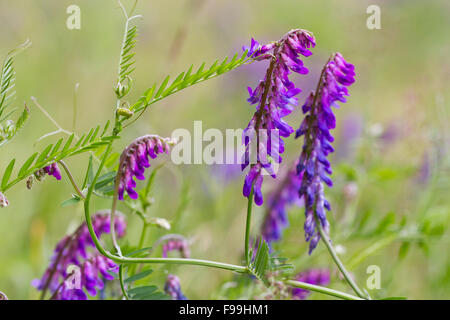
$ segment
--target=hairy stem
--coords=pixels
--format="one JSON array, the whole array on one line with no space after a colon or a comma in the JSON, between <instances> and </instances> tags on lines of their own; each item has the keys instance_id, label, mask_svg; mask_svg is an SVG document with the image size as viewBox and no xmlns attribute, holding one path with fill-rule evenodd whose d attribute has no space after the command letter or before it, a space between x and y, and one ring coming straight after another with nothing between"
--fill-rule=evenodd
<instances>
[{"instance_id":1,"label":"hairy stem","mask_svg":"<svg viewBox=\"0 0 450 320\"><path fill-rule=\"evenodd\" d=\"M358 296L364 299L367 299L367 297L357 285L352 278L349 272L348 272L343 264L339 258L334 248L331 243L331 241L328 237L320 223L317 217L318 216L315 216L316 224L319 230L319 231L321 238L325 244L332 258L338 267L344 277L348 283L352 288Z\"/></svg>"}]
</instances>

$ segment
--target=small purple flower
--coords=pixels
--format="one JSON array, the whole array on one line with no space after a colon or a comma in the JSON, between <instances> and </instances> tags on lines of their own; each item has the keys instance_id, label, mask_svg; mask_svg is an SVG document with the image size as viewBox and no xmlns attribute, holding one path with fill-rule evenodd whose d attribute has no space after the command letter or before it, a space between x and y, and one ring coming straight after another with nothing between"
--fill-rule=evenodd
<instances>
[{"instance_id":1,"label":"small purple flower","mask_svg":"<svg viewBox=\"0 0 450 320\"><path fill-rule=\"evenodd\" d=\"M355 80L354 66L346 62L339 52L332 56L323 69L319 82L316 93L311 93L302 108L305 117L296 133L296 138L304 135L304 143L297 167L297 172L302 181L299 190L299 196L304 197L305 207L305 239L310 242L309 253L313 251L320 239L320 235L317 229L315 216L327 234L329 227L325 210L331 210L330 204L324 197L324 183L331 187L333 183L328 175L332 174L331 165L327 158L328 154L334 151L331 145L334 139L330 132L336 125L336 120L331 107L338 107L337 102L346 102L345 96L349 95L346 87L351 85Z\"/></svg>"},{"instance_id":2,"label":"small purple flower","mask_svg":"<svg viewBox=\"0 0 450 320\"><path fill-rule=\"evenodd\" d=\"M187 299L183 293L182 294L180 282L178 277L174 275L169 274L166 281L164 289L167 294L171 296L173 300L187 300Z\"/></svg>"},{"instance_id":3,"label":"small purple flower","mask_svg":"<svg viewBox=\"0 0 450 320\"><path fill-rule=\"evenodd\" d=\"M88 229L85 222L71 235L65 236L57 245L48 267L41 279L36 279L31 283L39 290L43 290L48 289L52 295L53 299L72 300L83 300L88 299L82 288L93 297L97 294L97 290L103 289L104 285L103 279L111 281L114 277L108 272L118 272L118 266L111 260L103 256L96 250ZM94 230L97 236L110 232L110 219L109 212L100 212L92 217ZM118 237L122 237L126 228L126 223L122 214L115 219L115 227ZM70 266L75 266L77 271L72 274L68 271ZM78 282L79 287L75 286ZM87 250L90 248L94 250Z\"/></svg>"},{"instance_id":4,"label":"small purple flower","mask_svg":"<svg viewBox=\"0 0 450 320\"><path fill-rule=\"evenodd\" d=\"M311 269L300 273L294 278L298 281L307 283L317 285L325 286L329 284L330 280L330 274L329 270L325 269ZM291 288L292 298L298 300L302 300L306 299L309 295L310 291L305 289L299 288Z\"/></svg>"},{"instance_id":5,"label":"small purple flower","mask_svg":"<svg viewBox=\"0 0 450 320\"><path fill-rule=\"evenodd\" d=\"M49 175L52 176L54 176L57 180L61 180L61 173L59 168L56 162L50 165L43 168L44 172Z\"/></svg>"},{"instance_id":6,"label":"small purple flower","mask_svg":"<svg viewBox=\"0 0 450 320\"><path fill-rule=\"evenodd\" d=\"M273 242L281 239L283 229L288 226L288 222L287 211L290 206L296 204L300 206L304 204L298 195L298 190L300 187L301 181L296 172L296 168L289 170L284 178L281 182L278 188L277 188L268 196L268 207L262 228L262 235L264 239L269 245Z\"/></svg>"},{"instance_id":7,"label":"small purple flower","mask_svg":"<svg viewBox=\"0 0 450 320\"><path fill-rule=\"evenodd\" d=\"M179 237L181 238L169 238L166 243L163 244L162 249L162 256L166 258L167 257L169 252L172 251L176 251L180 252L180 253L183 258L189 258L190 256L190 251L188 243L185 238Z\"/></svg>"},{"instance_id":8,"label":"small purple flower","mask_svg":"<svg viewBox=\"0 0 450 320\"><path fill-rule=\"evenodd\" d=\"M245 152L242 167L243 171L250 163L250 145L256 146L256 162L250 165L250 169L245 180L243 191L244 197L249 197L253 185L255 196L255 203L260 206L263 202L261 187L263 180L263 170L276 178L273 163L281 163L282 159L280 155L284 152L284 143L282 139L290 136L295 131L282 119L293 111L298 102L296 96L301 92L289 78L291 71L302 74L308 73L308 69L304 67L299 55L307 56L311 55L309 48L315 46L315 39L308 31L299 29L289 31L281 40L262 47L253 38L249 51L250 56L257 57L257 60L271 60L265 78L253 89L248 87L249 95L248 103L257 105L255 113L243 133L243 143L245 147Z\"/></svg>"},{"instance_id":9,"label":"small purple flower","mask_svg":"<svg viewBox=\"0 0 450 320\"><path fill-rule=\"evenodd\" d=\"M145 135L134 140L121 154L118 175L119 182L118 191L118 197L121 201L126 190L131 199L137 199L139 194L134 190L136 187L136 181L134 181L133 176L140 180L145 180L144 172L146 168L150 167L149 158L153 159L157 157L158 154L164 153L169 153L172 145L176 142L168 138L164 138L154 135Z\"/></svg>"}]
</instances>

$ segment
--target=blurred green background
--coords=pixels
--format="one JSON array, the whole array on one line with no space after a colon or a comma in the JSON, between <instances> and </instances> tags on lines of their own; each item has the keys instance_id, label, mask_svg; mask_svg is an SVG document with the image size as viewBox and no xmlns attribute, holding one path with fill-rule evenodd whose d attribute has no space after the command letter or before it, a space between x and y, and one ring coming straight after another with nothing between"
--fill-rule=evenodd
<instances>
[{"instance_id":1,"label":"blurred green background","mask_svg":"<svg viewBox=\"0 0 450 320\"><path fill-rule=\"evenodd\" d=\"M226 0L139 1L136 12L144 17L137 22L139 30L133 91L130 96L131 104L149 87L169 74L175 76L193 64L209 63L239 51L253 37L262 43L278 39L293 27L313 31L318 43L312 56L304 60L311 72L305 76L293 75L301 89L300 102L315 85L322 66L333 51L339 51L356 66L357 82L350 88L351 98L337 111L336 152L332 157L334 188L326 191L333 208L330 218L334 243L339 246L342 258L363 288L366 284L368 265L381 267L381 290L369 290L373 297L398 296L421 299L450 299L450 246L448 229L450 220L449 176L450 46L447 35L450 28L450 1L362 1ZM0 173L14 156L20 164L30 155L56 140L55 136L36 143L39 137L56 129L31 101L31 95L66 129L72 130L74 86L79 83L75 132L79 134L113 117L115 97L112 90L116 77L124 20L116 1L90 1L62 0L12 1L0 0L0 56L4 57L10 49L30 38L34 45L16 58L18 108L26 102L32 112L27 125L11 143L1 147ZM240 264L242 258L245 222L246 200L242 195L243 176L236 172L223 175L223 168L204 165L167 165L156 176L152 215L172 220L174 231L191 239L192 257ZM0 210L0 289L12 299L35 299L39 294L29 283L44 272L56 243L83 221L82 205L60 207L73 191L64 176L61 183L50 177L27 190L24 181L6 193L11 206ZM247 103L247 86L253 86L264 76L265 62L241 68L178 93L152 106L134 126L126 129L116 147L117 152L137 136L150 133L168 137L175 128L193 130L193 120L203 120L203 128L245 128L254 111ZM315 267L330 268L332 275L331 287L350 292L338 274L322 243L309 257L303 231L304 213L301 207L289 211L290 225L275 248L294 265L296 272ZM166 271L178 274L187 298L253 297L245 294L234 295L227 288L234 286L230 272L192 266L175 267L155 266L156 273L148 280L163 286ZM66 8L73 3L81 7L81 30L68 30ZM381 30L368 30L366 9L372 3L381 7ZM128 244L137 244L141 228L140 219L128 213ZM66 160L78 180L82 180L87 164L87 154ZM288 165L300 154L301 142L289 138L283 164ZM257 234L264 215L264 207L254 210L253 233ZM165 233L153 228L145 243L149 245ZM278 182L266 177L264 188L265 194L276 188ZM111 201L95 198L95 209L108 208ZM302 119L297 111L287 119L296 128ZM313 300L327 297L314 293Z\"/></svg>"}]
</instances>

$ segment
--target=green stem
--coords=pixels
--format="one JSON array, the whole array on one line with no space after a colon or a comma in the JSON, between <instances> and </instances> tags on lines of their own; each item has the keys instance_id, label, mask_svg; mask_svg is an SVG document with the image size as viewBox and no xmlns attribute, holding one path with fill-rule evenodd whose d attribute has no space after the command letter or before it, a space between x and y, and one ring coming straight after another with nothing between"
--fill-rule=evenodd
<instances>
[{"instance_id":1,"label":"green stem","mask_svg":"<svg viewBox=\"0 0 450 320\"><path fill-rule=\"evenodd\" d=\"M95 232L90 214L90 202L94 187L108 156L112 149L112 142L109 142L105 151L99 167L88 190L84 204L85 217L89 232L97 250L106 257L118 263L155 263L178 264L196 265L222 269L243 273L247 273L247 267L212 261L196 259L172 258L139 258L123 257L117 256L105 250Z\"/></svg>"},{"instance_id":2,"label":"green stem","mask_svg":"<svg viewBox=\"0 0 450 320\"><path fill-rule=\"evenodd\" d=\"M365 300L361 298L356 296L355 296L342 292L325 287L320 286L307 283L293 280L289 280L285 281L285 283L291 286L304 289L313 291L332 296L347 300Z\"/></svg>"},{"instance_id":3,"label":"green stem","mask_svg":"<svg viewBox=\"0 0 450 320\"><path fill-rule=\"evenodd\" d=\"M148 227L148 223L145 221L143 221L143 226L139 242L138 247L138 249L142 249L143 247L143 246L147 232Z\"/></svg>"},{"instance_id":4,"label":"green stem","mask_svg":"<svg viewBox=\"0 0 450 320\"><path fill-rule=\"evenodd\" d=\"M348 283L352 288L358 296L364 299L367 299L367 297L357 285L352 278L349 272L348 272L343 264L339 258L334 248L331 243L331 241L323 229L317 216L315 216L316 224L319 230L320 235L328 250L332 258Z\"/></svg>"},{"instance_id":5,"label":"green stem","mask_svg":"<svg viewBox=\"0 0 450 320\"><path fill-rule=\"evenodd\" d=\"M80 189L76 183L68 167L63 160L59 160L58 163L62 166L66 173L74 189L80 198L85 199L85 197Z\"/></svg>"},{"instance_id":6,"label":"green stem","mask_svg":"<svg viewBox=\"0 0 450 320\"><path fill-rule=\"evenodd\" d=\"M249 249L249 240L251 225L251 219L253 200L253 185L252 185L249 197L248 196L247 215L246 223L245 244L245 249L246 265L249 266L251 261L251 259Z\"/></svg>"},{"instance_id":7,"label":"green stem","mask_svg":"<svg viewBox=\"0 0 450 320\"><path fill-rule=\"evenodd\" d=\"M121 264L119 267L119 280L121 288L123 294L127 301L128 299L129 301L129 297L125 288L124 279L123 280L124 270L124 264Z\"/></svg>"}]
</instances>

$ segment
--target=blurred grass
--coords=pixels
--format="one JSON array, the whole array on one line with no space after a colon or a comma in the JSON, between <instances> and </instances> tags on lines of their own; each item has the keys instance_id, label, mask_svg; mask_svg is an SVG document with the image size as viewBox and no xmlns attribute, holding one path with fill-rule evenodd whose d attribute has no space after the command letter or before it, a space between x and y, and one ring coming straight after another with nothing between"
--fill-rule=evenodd
<instances>
[{"instance_id":1,"label":"blurred grass","mask_svg":"<svg viewBox=\"0 0 450 320\"><path fill-rule=\"evenodd\" d=\"M165 1L139 1L137 12L145 17L138 23L139 31L132 97L136 98L156 81L160 82L167 74L176 75L189 67L234 54L253 37L262 42L275 40L292 28L303 28L314 32L318 43L312 56L304 61L311 71L307 76L295 78L303 90L300 102L315 85L320 69L331 52L339 51L356 66L357 82L352 87L350 101L337 111L338 125L335 136L340 137L340 122L353 114L361 115L364 130L357 144L357 155L334 161L336 186L329 193L333 207L333 230L337 242L346 248L344 262L383 236L349 239L340 235L346 230L339 223L346 207L342 191L348 180L348 168L354 169L360 195L353 205L356 220L371 212L370 224L375 226L387 212L394 212L399 222L404 215L412 225L439 210L444 212L444 227L449 225L449 195L448 162L434 165L437 182L419 183L415 178L425 153L435 156L437 150L443 152L442 160L448 159L449 135L448 129L449 117L450 44L447 39L450 26L450 3L446 1L345 1L302 1L280 0L221 1L201 0ZM9 49L30 37L34 45L16 59L18 106L25 101L32 109L31 121L17 138L1 149L0 171L15 156L19 162L46 143L33 143L42 135L53 130L53 126L31 102L30 96L34 96L64 128L71 129L74 86L79 81L77 133L112 118L114 98L112 88L115 80L123 27L123 16L114 1L0 1L0 56L5 56ZM60 203L71 196L71 185L48 178L27 191L23 182L7 193L11 206L0 211L0 289L13 299L37 298L37 292L29 285L32 279L41 276L57 241L83 220L81 207L61 207ZM226 184L213 175L207 165L174 167L169 165L157 175L153 215L172 219L177 209L183 180L187 183L190 201L176 225L177 231L193 239L191 256L235 263L241 262L246 200L241 195L242 176ZM264 68L261 64L245 67L175 95L151 107L133 127L126 129L116 151L140 134L153 133L168 137L175 128L193 129L193 120L203 120L203 128L240 128L245 127L253 112L246 102L246 86L253 86L263 76ZM398 259L399 241L395 241L360 264L353 272L361 285L365 285L367 265L378 264L382 271L382 291L370 291L375 296L407 296L413 298L450 298L449 234L447 230L441 237L427 239L428 251L414 245L403 260ZM297 271L316 266L333 267L323 247L308 258L303 237L303 209L297 208L290 211L290 226L277 248L294 262ZM231 275L224 271L192 267L154 266L159 270L169 270L179 275L186 295L190 298L208 298L220 284L231 279ZM365 27L368 4L378 4L381 8L382 29L370 31ZM374 126L395 127L399 133L393 142L383 145L369 133ZM81 30L68 30L65 25L66 9L71 3L81 6ZM136 244L141 227L136 217L129 215L128 240ZM67 161L80 181L87 157L81 156ZM298 157L300 141L290 141L287 146L285 164ZM259 207L255 212L255 233L265 211ZM153 229L147 241L149 245L164 233ZM332 287L348 290L335 274ZM164 280L164 272L155 272L152 278L161 285ZM109 201L96 199L95 205L98 209L108 207ZM297 113L288 118L295 128L301 116ZM267 178L265 190L270 190L275 184ZM345 141L336 140L337 147Z\"/></svg>"}]
</instances>

